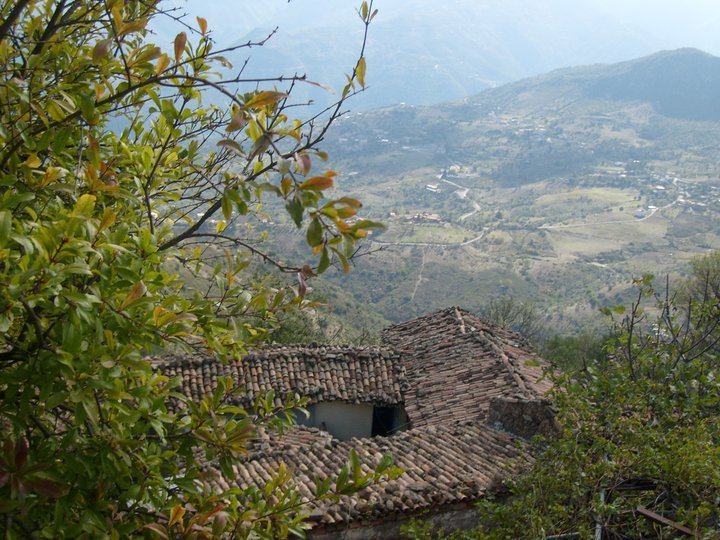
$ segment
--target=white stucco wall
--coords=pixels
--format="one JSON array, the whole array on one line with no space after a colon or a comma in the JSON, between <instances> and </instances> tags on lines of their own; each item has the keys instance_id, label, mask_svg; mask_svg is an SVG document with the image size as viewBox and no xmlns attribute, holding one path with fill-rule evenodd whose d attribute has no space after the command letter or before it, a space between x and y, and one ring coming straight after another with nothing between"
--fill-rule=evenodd
<instances>
[{"instance_id":1,"label":"white stucco wall","mask_svg":"<svg viewBox=\"0 0 720 540\"><path fill-rule=\"evenodd\" d=\"M306 420L301 419L299 423L307 426L320 428L326 430L336 438L342 440L348 440L354 437L370 437L372 433L373 405L368 404L350 404L338 401L332 401L313 404L307 408L310 413L310 418Z\"/></svg>"}]
</instances>

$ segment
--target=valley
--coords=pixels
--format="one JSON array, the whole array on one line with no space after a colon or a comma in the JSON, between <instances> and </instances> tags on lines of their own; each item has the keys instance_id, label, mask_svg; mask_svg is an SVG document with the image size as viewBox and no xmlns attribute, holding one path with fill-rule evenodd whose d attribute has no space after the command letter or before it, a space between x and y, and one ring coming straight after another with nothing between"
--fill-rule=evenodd
<instances>
[{"instance_id":1,"label":"valley","mask_svg":"<svg viewBox=\"0 0 720 540\"><path fill-rule=\"evenodd\" d=\"M698 62L715 77L717 66L714 58L697 51L679 51L623 64L566 70L487 91L461 101L430 107L401 106L346 116L333 133L337 143L329 149L339 164L341 189L361 198L369 215L386 223L388 229L372 235L370 249L380 251L359 260L350 280L339 274L331 278L388 320L397 321L455 303L479 312L494 298L507 295L541 307L548 326L561 332L599 322L598 309L624 301L633 280L646 273L679 277L692 257L720 247L720 181L716 145L720 138L718 122L695 120L701 112L673 104L681 96L666 88L661 96L641 95L654 92L648 73L671 71L678 62ZM632 87L635 95L622 97L612 82L624 85L639 73L649 80L647 88Z\"/></svg>"}]
</instances>

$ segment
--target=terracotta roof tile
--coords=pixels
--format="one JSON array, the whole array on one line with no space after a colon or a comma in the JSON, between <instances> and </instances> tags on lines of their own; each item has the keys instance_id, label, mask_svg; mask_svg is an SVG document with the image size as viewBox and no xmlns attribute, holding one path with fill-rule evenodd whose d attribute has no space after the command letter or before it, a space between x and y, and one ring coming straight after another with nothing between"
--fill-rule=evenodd
<instances>
[{"instance_id":1,"label":"terracotta roof tile","mask_svg":"<svg viewBox=\"0 0 720 540\"><path fill-rule=\"evenodd\" d=\"M541 377L545 363L530 351L528 343L521 337L458 308L449 308L387 329L382 336L390 348L312 347L284 347L252 350L242 361L223 364L209 358L172 357L155 362L166 375L182 377L182 391L195 400L212 391L219 376L228 375L248 392L242 405L247 406L261 390L275 389L279 399L292 392L307 396L312 402L331 401L393 405L404 403L412 429L389 436L338 441L327 433L314 428L296 427L281 435L263 432L250 449L248 458L235 465L233 478L225 478L210 469L208 482L216 488L245 487L267 483L282 462L295 472L294 482L309 501L315 478L335 478L354 447L368 471L389 451L405 473L400 478L331 504L312 506L311 514L322 527L346 526L350 521L383 519L389 516L475 501L498 484L497 480L530 459L525 443L486 424L491 402L496 397L493 421L496 425L517 424L526 431L523 414L538 409L536 417L545 418L540 399L551 387Z\"/></svg>"},{"instance_id":2,"label":"terracotta roof tile","mask_svg":"<svg viewBox=\"0 0 720 540\"><path fill-rule=\"evenodd\" d=\"M523 442L483 424L476 424L429 425L392 436L338 441L318 430L298 427L279 437L266 437L256 445L248 459L233 466L234 479L225 479L218 473L211 482L212 486L223 490L235 487L246 488L252 485L262 486L283 462L295 472L294 481L303 496L310 500L316 478L335 478L348 459L350 449L355 449L366 472L370 471L388 451L394 456L396 465L406 471L399 478L380 485L375 485L351 497L344 497L337 503L322 502L311 507L310 511L324 526L357 520L376 520L398 511L415 512L437 506L477 500L499 483L498 479L508 474L508 467L516 468L530 461Z\"/></svg>"},{"instance_id":3,"label":"terracotta roof tile","mask_svg":"<svg viewBox=\"0 0 720 540\"><path fill-rule=\"evenodd\" d=\"M482 420L486 418L492 398L501 396L534 399L543 395L550 389L550 382L542 379L543 369L548 365L530 350L528 342L520 335L495 325L459 308L452 307L385 329L383 339L388 345L401 351L410 389L405 395L405 408L414 426L453 421Z\"/></svg>"},{"instance_id":4,"label":"terracotta roof tile","mask_svg":"<svg viewBox=\"0 0 720 540\"><path fill-rule=\"evenodd\" d=\"M388 349L371 347L295 347L254 348L241 360L224 364L209 356L201 357L176 356L153 359L155 365L169 377L182 377L181 392L197 401L216 387L218 377L230 376L236 385L247 390L241 405L249 406L260 393L272 389L276 392L278 403L286 396L296 393L309 398L310 402L329 401L342 401L350 403L372 403L380 405L394 405L402 402L403 392L407 384L404 370L398 354Z\"/></svg>"}]
</instances>

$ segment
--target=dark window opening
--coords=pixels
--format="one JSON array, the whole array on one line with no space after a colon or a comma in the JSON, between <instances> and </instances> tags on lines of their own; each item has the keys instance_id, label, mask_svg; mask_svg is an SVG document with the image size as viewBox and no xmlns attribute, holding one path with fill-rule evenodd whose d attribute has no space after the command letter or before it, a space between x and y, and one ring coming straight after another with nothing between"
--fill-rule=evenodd
<instances>
[{"instance_id":1,"label":"dark window opening","mask_svg":"<svg viewBox=\"0 0 720 540\"><path fill-rule=\"evenodd\" d=\"M385 407L375 406L373 410L372 432L372 436L387 436L393 433L396 427L397 407Z\"/></svg>"}]
</instances>

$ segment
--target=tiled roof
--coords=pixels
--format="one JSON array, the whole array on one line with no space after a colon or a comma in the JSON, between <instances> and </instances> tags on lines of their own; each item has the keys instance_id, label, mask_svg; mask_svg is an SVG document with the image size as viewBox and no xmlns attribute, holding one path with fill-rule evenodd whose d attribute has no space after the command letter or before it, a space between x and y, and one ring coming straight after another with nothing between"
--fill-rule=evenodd
<instances>
[{"instance_id":1,"label":"tiled roof","mask_svg":"<svg viewBox=\"0 0 720 540\"><path fill-rule=\"evenodd\" d=\"M311 402L339 400L350 403L372 403L380 405L390 405L402 402L402 394L406 384L405 374L397 353L387 349L371 347L348 347L296 346L292 347L271 347L251 350L241 360L224 364L211 357L165 357L155 360L155 365L169 377L181 376L182 381L181 392L196 401L213 391L220 376L231 376L235 384L246 391L242 404L246 406L252 403L256 396L261 392L273 389L279 402L284 396L296 393L309 398Z\"/></svg>"},{"instance_id":2,"label":"tiled roof","mask_svg":"<svg viewBox=\"0 0 720 540\"><path fill-rule=\"evenodd\" d=\"M474 502L500 484L499 479L508 475L508 466L517 467L530 460L523 446L513 437L483 424L429 425L387 437L364 438L341 442L316 429L294 428L278 439L266 439L258 443L249 458L234 466L234 478L226 479L218 474L210 483L217 488L247 487L269 481L282 461L294 471L294 480L302 495L310 501L315 478L335 478L347 461L351 448L356 450L366 473L376 465L384 454L389 452L394 456L395 464L406 472L398 478L381 485L374 485L351 497L344 497L337 503L322 502L310 508L311 515L323 526L339 525L358 520L374 521L395 514L406 514L457 503Z\"/></svg>"},{"instance_id":3,"label":"tiled roof","mask_svg":"<svg viewBox=\"0 0 720 540\"><path fill-rule=\"evenodd\" d=\"M430 424L463 421L476 421L486 419L491 399L499 396L535 399L545 394L550 388L550 381L541 380L546 363L530 351L527 341L518 334L502 328L456 307L452 307L386 329L383 334L384 342L401 352L408 379L409 391L405 393L405 408L414 427Z\"/></svg>"},{"instance_id":4,"label":"tiled roof","mask_svg":"<svg viewBox=\"0 0 720 540\"><path fill-rule=\"evenodd\" d=\"M315 478L334 478L348 459L350 450L355 448L368 473L388 451L405 474L384 485L376 485L337 502L311 507L312 516L325 531L359 522L370 522L463 504L470 504L498 486L501 479L530 459L524 442L487 424L491 401L496 397L494 426L519 425L529 437L535 432L523 424L529 410L544 422L545 409L541 398L550 388L550 382L541 379L545 363L530 351L528 343L521 337L458 308L450 308L386 329L383 337L389 348L305 347L266 348L251 351L242 361L223 364L209 358L168 358L156 363L166 375L182 377L182 392L196 400L214 389L218 376L230 375L238 386L246 388L249 402L262 390L275 389L279 399L291 392L306 396L313 402L330 401L384 405L404 404L412 428L389 436L340 441L317 429L297 426L281 436L264 434L252 446L248 457L235 465L232 479L210 470L208 482L215 488L261 486L270 480L281 462L294 470L294 480L303 496L310 500Z\"/></svg>"}]
</instances>

